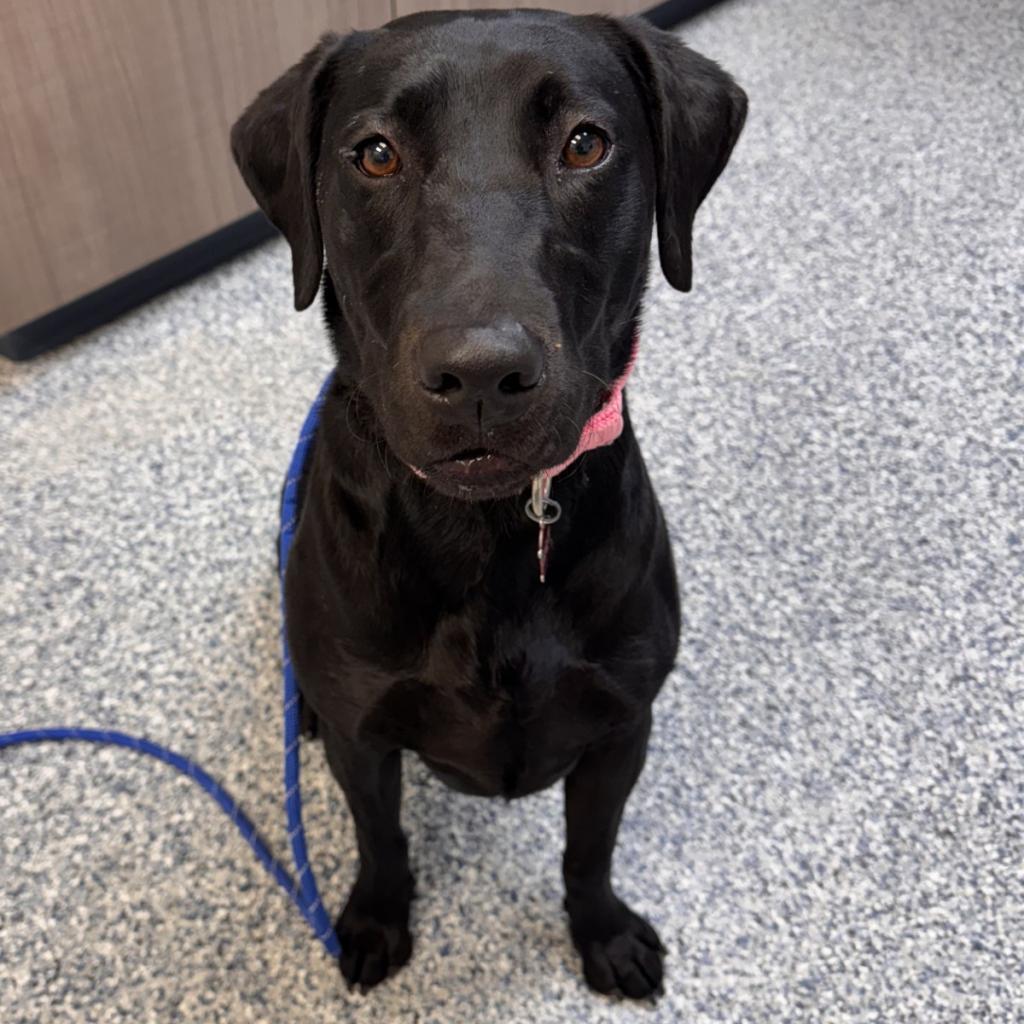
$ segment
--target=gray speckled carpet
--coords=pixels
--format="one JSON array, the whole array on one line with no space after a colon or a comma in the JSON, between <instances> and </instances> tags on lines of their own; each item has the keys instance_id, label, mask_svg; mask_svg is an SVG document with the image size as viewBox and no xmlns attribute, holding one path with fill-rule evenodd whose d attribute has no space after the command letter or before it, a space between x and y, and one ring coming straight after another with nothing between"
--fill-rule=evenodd
<instances>
[{"instance_id":1,"label":"gray speckled carpet","mask_svg":"<svg viewBox=\"0 0 1024 1024\"><path fill-rule=\"evenodd\" d=\"M1024 169L1024 24L1020 2L735 0L686 27L688 40L733 71L751 94L751 117L731 166L699 217L695 292L679 296L655 274L632 410L676 541L686 619L678 669L659 700L652 755L625 819L616 868L623 893L654 920L670 949L666 994L654 1009L609 1002L584 990L560 907L561 794L556 790L509 806L453 795L409 761L405 815L420 881L412 964L369 998L345 994L335 968L210 799L164 767L121 751L73 746L21 749L0 754L0 1020L14 1022L145 1021L487 1024L491 1022L968 1022L1024 1020L1024 524ZM3 728L77 721L141 732L192 755L230 785L281 852L277 620L273 551L278 486L299 423L329 361L316 313L291 313L287 251L277 242L34 365L0 368L0 693ZM333 912L353 877L355 841L318 746L304 750L310 846Z\"/></svg>"}]
</instances>

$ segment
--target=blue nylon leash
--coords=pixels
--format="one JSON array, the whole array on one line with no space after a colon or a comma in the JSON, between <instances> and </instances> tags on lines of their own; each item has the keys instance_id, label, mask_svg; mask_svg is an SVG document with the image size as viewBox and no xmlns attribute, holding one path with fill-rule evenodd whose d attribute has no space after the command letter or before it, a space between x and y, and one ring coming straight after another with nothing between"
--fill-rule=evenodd
<instances>
[{"instance_id":1,"label":"blue nylon leash","mask_svg":"<svg viewBox=\"0 0 1024 1024\"><path fill-rule=\"evenodd\" d=\"M29 729L0 734L0 749L24 744L57 741L77 741L124 747L159 760L187 776L214 798L238 829L262 865L292 900L328 953L337 959L341 952L336 932L320 897L309 858L302 818L299 748L300 742L299 692L290 656L284 624L284 572L296 525L299 486L317 426L321 409L333 375L328 375L305 420L289 466L281 503L281 527L279 537L283 673L285 805L288 835L296 871L293 879L287 867L273 856L253 823L226 789L194 761L151 740L114 730L67 727Z\"/></svg>"}]
</instances>

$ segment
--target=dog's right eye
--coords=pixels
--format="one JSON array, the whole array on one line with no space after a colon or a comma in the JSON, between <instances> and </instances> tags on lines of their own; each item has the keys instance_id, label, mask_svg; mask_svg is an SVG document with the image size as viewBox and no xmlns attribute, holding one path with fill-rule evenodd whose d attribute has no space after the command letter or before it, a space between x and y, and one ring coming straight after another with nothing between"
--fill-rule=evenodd
<instances>
[{"instance_id":1,"label":"dog's right eye","mask_svg":"<svg viewBox=\"0 0 1024 1024\"><path fill-rule=\"evenodd\" d=\"M571 134L562 151L562 160L565 165L575 170L584 170L597 166L606 156L610 148L608 137L601 129L591 124L584 123L577 126Z\"/></svg>"},{"instance_id":2,"label":"dog's right eye","mask_svg":"<svg viewBox=\"0 0 1024 1024\"><path fill-rule=\"evenodd\" d=\"M374 136L359 144L356 148L356 165L367 176L379 178L394 175L400 170L401 162L397 152L390 142L382 136Z\"/></svg>"}]
</instances>

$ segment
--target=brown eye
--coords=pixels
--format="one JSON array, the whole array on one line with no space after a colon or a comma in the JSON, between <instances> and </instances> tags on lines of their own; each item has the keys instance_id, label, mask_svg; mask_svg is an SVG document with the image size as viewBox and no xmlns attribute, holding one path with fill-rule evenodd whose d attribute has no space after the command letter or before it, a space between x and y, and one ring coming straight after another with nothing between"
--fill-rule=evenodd
<instances>
[{"instance_id":1,"label":"brown eye","mask_svg":"<svg viewBox=\"0 0 1024 1024\"><path fill-rule=\"evenodd\" d=\"M401 165L397 152L387 140L379 135L367 140L357 148L357 165L362 172L372 177L382 177L394 175L399 170Z\"/></svg>"},{"instance_id":2,"label":"brown eye","mask_svg":"<svg viewBox=\"0 0 1024 1024\"><path fill-rule=\"evenodd\" d=\"M593 125L583 124L574 129L562 152L562 160L569 167L575 169L586 169L596 166L605 156L609 148L609 143L604 133Z\"/></svg>"}]
</instances>

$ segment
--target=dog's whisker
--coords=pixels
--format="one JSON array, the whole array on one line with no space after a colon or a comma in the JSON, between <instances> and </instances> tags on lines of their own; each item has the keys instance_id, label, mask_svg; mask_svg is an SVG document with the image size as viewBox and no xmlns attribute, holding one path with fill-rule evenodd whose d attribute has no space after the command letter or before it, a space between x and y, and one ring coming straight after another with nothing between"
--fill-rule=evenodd
<instances>
[{"instance_id":1,"label":"dog's whisker","mask_svg":"<svg viewBox=\"0 0 1024 1024\"><path fill-rule=\"evenodd\" d=\"M583 374L590 377L599 383L605 391L610 390L612 386L612 384L598 375L590 371L583 369Z\"/></svg>"}]
</instances>

